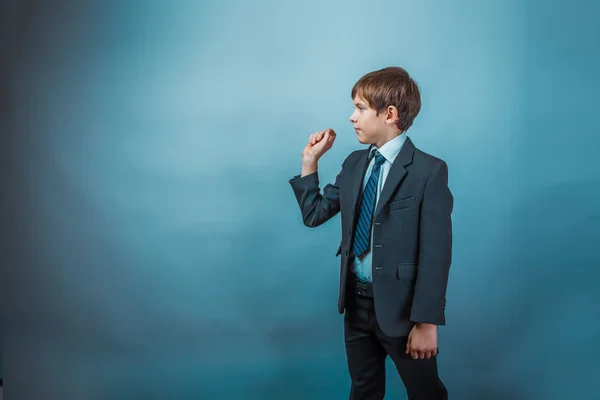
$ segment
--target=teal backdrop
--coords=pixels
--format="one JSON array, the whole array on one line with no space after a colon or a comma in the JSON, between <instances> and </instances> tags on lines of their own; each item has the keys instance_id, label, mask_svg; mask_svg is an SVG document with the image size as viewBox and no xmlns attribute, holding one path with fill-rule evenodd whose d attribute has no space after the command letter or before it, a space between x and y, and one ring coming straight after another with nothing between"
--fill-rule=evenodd
<instances>
[{"instance_id":1,"label":"teal backdrop","mask_svg":"<svg viewBox=\"0 0 600 400\"><path fill-rule=\"evenodd\" d=\"M350 382L346 368L341 316L337 314L339 215L317 229L305 228L288 180L300 172L301 151L311 133L330 127L339 133L334 146L318 164L321 184L332 182L349 152L361 148L350 123L352 86L362 74L390 65L404 66L420 85L424 105L408 134L418 147L447 161L454 197L454 255L447 297L447 326L440 328L439 370L452 399L501 400L598 399L598 362L600 257L595 243L600 236L598 140L599 8L597 2L517 1L274 1L63 1L8 1L2 11L2 103L3 205L2 320L4 399L283 399L347 399ZM406 399L404 387L388 362L388 399Z\"/></svg>"}]
</instances>

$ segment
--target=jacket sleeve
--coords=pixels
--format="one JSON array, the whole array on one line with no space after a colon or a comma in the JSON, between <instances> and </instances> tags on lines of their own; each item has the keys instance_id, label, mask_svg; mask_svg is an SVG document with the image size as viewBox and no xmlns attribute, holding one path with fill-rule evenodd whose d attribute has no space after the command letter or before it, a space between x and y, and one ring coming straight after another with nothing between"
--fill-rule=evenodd
<instances>
[{"instance_id":1,"label":"jacket sleeve","mask_svg":"<svg viewBox=\"0 0 600 400\"><path fill-rule=\"evenodd\" d=\"M303 221L305 226L310 227L316 227L321 225L336 215L340 210L339 185L343 179L344 165L342 165L342 169L336 178L334 183L325 185L321 194L319 184L318 171L303 177L299 175L294 176L289 182L292 188L301 211Z\"/></svg>"},{"instance_id":2,"label":"jacket sleeve","mask_svg":"<svg viewBox=\"0 0 600 400\"><path fill-rule=\"evenodd\" d=\"M448 169L446 163L440 160L432 170L425 185L420 214L420 241L419 266L411 313L411 320L415 322L422 322L445 326L445 313L446 293L452 254L452 226L451 215L453 208L453 196L448 186Z\"/></svg>"}]
</instances>

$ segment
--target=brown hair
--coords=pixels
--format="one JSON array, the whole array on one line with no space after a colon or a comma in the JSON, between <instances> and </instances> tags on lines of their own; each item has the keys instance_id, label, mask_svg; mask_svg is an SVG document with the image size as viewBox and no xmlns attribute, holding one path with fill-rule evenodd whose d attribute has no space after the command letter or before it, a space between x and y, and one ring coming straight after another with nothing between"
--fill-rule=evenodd
<instances>
[{"instance_id":1,"label":"brown hair","mask_svg":"<svg viewBox=\"0 0 600 400\"><path fill-rule=\"evenodd\" d=\"M421 103L419 89L416 82L411 78L406 70L400 67L388 67L375 71L371 72L363 76L354 84L351 94L353 100L357 94L368 102L369 106L377 111L377 115L391 105L395 106L398 110L398 120L395 125L403 132L407 131L420 111Z\"/></svg>"}]
</instances>

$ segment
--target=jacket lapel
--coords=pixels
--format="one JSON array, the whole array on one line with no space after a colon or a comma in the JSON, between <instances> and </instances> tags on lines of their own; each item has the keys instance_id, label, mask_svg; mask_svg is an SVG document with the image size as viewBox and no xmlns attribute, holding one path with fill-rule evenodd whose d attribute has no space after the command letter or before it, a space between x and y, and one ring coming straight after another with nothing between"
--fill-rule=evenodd
<instances>
[{"instance_id":1,"label":"jacket lapel","mask_svg":"<svg viewBox=\"0 0 600 400\"><path fill-rule=\"evenodd\" d=\"M415 147L410 138L406 138L401 150L395 159L387 176L378 201L377 208L373 216L377 215L390 199L392 195L407 173L405 167L412 163Z\"/></svg>"},{"instance_id":2,"label":"jacket lapel","mask_svg":"<svg viewBox=\"0 0 600 400\"><path fill-rule=\"evenodd\" d=\"M362 192L362 186L364 179L364 175L368 165L370 152L374 145L370 145L368 149L364 150L363 151L355 165L352 175L353 188L352 195L352 206L354 210L358 210L357 205ZM358 211L356 213L358 216Z\"/></svg>"},{"instance_id":3,"label":"jacket lapel","mask_svg":"<svg viewBox=\"0 0 600 400\"><path fill-rule=\"evenodd\" d=\"M412 163L415 147L411 140L407 137L405 142L400 152L393 162L381 192L377 207L374 214L377 215L390 199L396 188L400 184L407 173L405 167ZM373 149L373 144L368 149L364 150L360 156L352 171L353 193L352 203L353 209L357 210L357 206L362 192L362 187L364 179L364 175L368 165L370 151Z\"/></svg>"}]
</instances>

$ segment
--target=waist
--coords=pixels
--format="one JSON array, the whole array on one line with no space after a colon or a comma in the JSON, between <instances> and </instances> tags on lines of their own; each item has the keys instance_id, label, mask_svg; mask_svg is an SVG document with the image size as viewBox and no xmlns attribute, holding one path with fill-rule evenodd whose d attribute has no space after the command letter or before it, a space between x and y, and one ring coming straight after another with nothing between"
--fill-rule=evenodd
<instances>
[{"instance_id":1,"label":"waist","mask_svg":"<svg viewBox=\"0 0 600 400\"><path fill-rule=\"evenodd\" d=\"M347 286L348 292L356 295L362 297L366 297L373 298L373 286L372 282L364 282L360 280L354 273L350 272L348 273Z\"/></svg>"}]
</instances>

